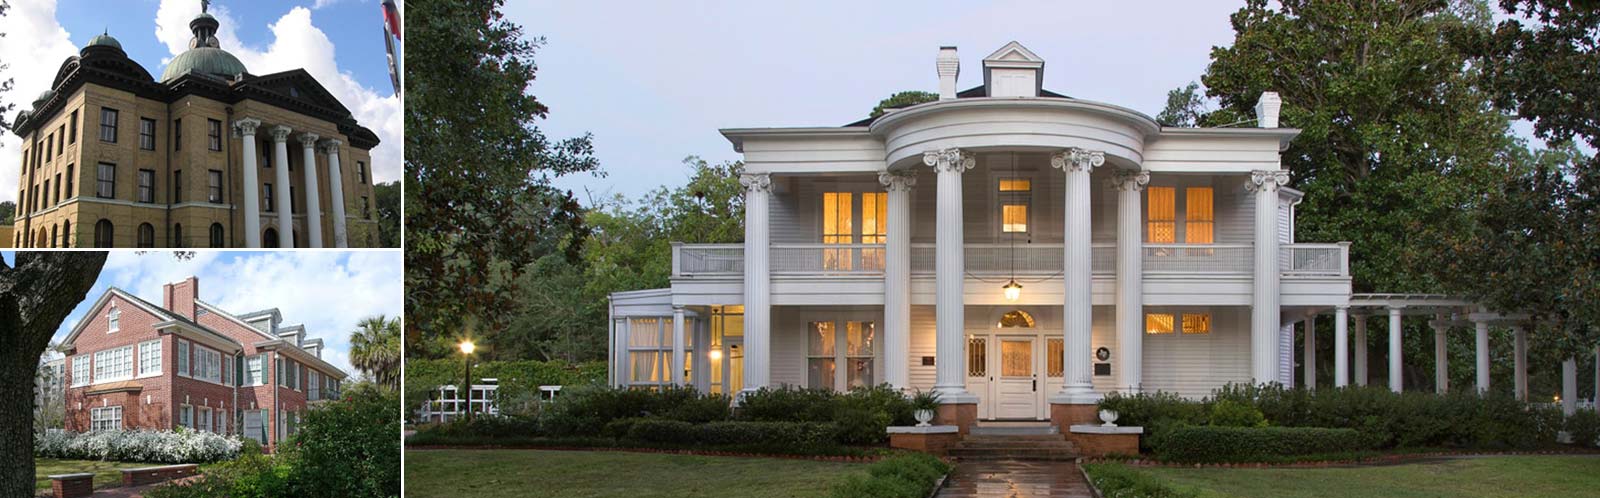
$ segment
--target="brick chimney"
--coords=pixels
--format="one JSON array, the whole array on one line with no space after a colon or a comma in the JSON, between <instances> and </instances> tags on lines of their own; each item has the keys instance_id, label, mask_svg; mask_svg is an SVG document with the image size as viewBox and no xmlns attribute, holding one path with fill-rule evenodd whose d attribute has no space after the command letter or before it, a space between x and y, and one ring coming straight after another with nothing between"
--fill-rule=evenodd
<instances>
[{"instance_id":1,"label":"brick chimney","mask_svg":"<svg viewBox=\"0 0 1600 498\"><path fill-rule=\"evenodd\" d=\"M163 307L169 311L191 320L195 320L195 301L198 295L198 277L191 276L183 281L164 285L164 298Z\"/></svg>"}]
</instances>

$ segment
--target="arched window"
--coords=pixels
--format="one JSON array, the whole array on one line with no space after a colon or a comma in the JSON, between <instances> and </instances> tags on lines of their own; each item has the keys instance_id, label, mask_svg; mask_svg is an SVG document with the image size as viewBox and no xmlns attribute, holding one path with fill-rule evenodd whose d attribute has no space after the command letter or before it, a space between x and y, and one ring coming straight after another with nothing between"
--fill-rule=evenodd
<instances>
[{"instance_id":1,"label":"arched window","mask_svg":"<svg viewBox=\"0 0 1600 498\"><path fill-rule=\"evenodd\" d=\"M41 226L37 232L36 243L34 247L41 248L48 247L47 232L45 228L42 227Z\"/></svg>"},{"instance_id":2,"label":"arched window","mask_svg":"<svg viewBox=\"0 0 1600 498\"><path fill-rule=\"evenodd\" d=\"M172 236L173 240L172 247L180 248L185 247L184 242L182 228L182 224L174 224Z\"/></svg>"},{"instance_id":3,"label":"arched window","mask_svg":"<svg viewBox=\"0 0 1600 498\"><path fill-rule=\"evenodd\" d=\"M153 226L148 223L143 223L138 227L137 238L137 246L143 248L150 248L154 247L154 242L155 236Z\"/></svg>"},{"instance_id":4,"label":"arched window","mask_svg":"<svg viewBox=\"0 0 1600 498\"><path fill-rule=\"evenodd\" d=\"M275 229L269 228L264 231L262 239L262 246L266 248L278 248L280 244L278 233Z\"/></svg>"},{"instance_id":5,"label":"arched window","mask_svg":"<svg viewBox=\"0 0 1600 498\"><path fill-rule=\"evenodd\" d=\"M73 240L70 220L66 221L63 221L62 228L62 247L68 248L73 247Z\"/></svg>"},{"instance_id":6,"label":"arched window","mask_svg":"<svg viewBox=\"0 0 1600 498\"><path fill-rule=\"evenodd\" d=\"M109 220L101 219L96 223L95 230L95 248L109 248L113 247L113 225Z\"/></svg>"},{"instance_id":7,"label":"arched window","mask_svg":"<svg viewBox=\"0 0 1600 498\"><path fill-rule=\"evenodd\" d=\"M213 223L210 228L210 247L215 248L221 248L225 247L225 235L223 226L219 223Z\"/></svg>"},{"instance_id":8,"label":"arched window","mask_svg":"<svg viewBox=\"0 0 1600 498\"><path fill-rule=\"evenodd\" d=\"M1031 328L1035 326L1035 321L1033 317L1025 311L1019 310L1014 310L1004 314L1001 318L999 324L999 328Z\"/></svg>"},{"instance_id":9,"label":"arched window","mask_svg":"<svg viewBox=\"0 0 1600 498\"><path fill-rule=\"evenodd\" d=\"M51 227L50 243L50 247L54 248L58 247L59 226L53 224Z\"/></svg>"}]
</instances>

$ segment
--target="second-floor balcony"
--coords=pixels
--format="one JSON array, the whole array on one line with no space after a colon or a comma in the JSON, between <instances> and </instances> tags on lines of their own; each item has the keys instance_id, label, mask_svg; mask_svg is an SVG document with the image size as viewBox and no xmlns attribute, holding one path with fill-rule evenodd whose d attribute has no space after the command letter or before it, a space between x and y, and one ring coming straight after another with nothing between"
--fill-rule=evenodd
<instances>
[{"instance_id":1,"label":"second-floor balcony","mask_svg":"<svg viewBox=\"0 0 1600 498\"><path fill-rule=\"evenodd\" d=\"M773 244L770 249L771 274L776 277L793 276L813 277L882 275L886 259L886 250L883 244ZM1141 250L1143 271L1146 276L1249 277L1254 271L1254 250L1251 244L1144 244ZM965 271L968 275L987 276L1015 274L1037 276L1063 273L1064 248L1062 244L1031 243L1027 244L967 244L964 251ZM1278 266L1284 278L1349 277L1348 243L1291 243L1278 246ZM742 244L674 244L673 249L673 278L727 278L742 275L744 268L744 248ZM1115 272L1117 253L1115 244L1093 244L1091 270L1097 276L1111 277ZM933 244L911 244L911 268L912 276L931 277L934 273L935 249Z\"/></svg>"}]
</instances>

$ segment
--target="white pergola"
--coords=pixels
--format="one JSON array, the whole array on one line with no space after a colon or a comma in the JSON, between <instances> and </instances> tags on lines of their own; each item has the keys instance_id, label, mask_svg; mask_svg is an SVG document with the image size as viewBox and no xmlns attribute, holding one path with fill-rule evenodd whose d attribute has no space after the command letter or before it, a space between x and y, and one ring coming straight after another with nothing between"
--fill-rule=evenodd
<instances>
[{"instance_id":1,"label":"white pergola","mask_svg":"<svg viewBox=\"0 0 1600 498\"><path fill-rule=\"evenodd\" d=\"M1347 305L1335 307L1335 387L1342 387L1350 384L1350 340L1347 330L1351 315L1355 316L1354 378L1357 385L1366 385L1367 317L1387 315L1389 336L1388 377L1390 390L1402 391L1402 362L1401 333L1404 316L1433 317L1428 323L1434 331L1436 360L1435 369L1437 392L1441 394L1448 390L1448 357L1445 340L1451 329L1470 327L1475 331L1476 389L1482 393L1490 388L1489 331L1490 326L1508 327L1514 332L1514 393L1517 398L1526 401L1528 397L1527 370L1527 315L1491 313L1465 298L1436 294L1353 294ZM1303 383L1309 390L1316 387L1316 352L1314 326L1316 317L1327 309L1312 309L1302 321L1305 327ZM1568 357L1563 363L1561 405L1567 414L1575 412L1577 399L1576 360ZM1596 346L1596 392L1600 394L1600 346Z\"/></svg>"}]
</instances>

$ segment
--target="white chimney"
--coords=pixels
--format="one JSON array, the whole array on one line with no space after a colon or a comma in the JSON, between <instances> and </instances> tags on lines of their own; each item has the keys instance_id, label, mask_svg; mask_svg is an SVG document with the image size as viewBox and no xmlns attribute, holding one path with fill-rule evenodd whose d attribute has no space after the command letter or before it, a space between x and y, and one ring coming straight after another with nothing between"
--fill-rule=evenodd
<instances>
[{"instance_id":1,"label":"white chimney","mask_svg":"<svg viewBox=\"0 0 1600 498\"><path fill-rule=\"evenodd\" d=\"M936 64L939 81L939 100L955 99L957 92L956 86L960 68L960 64L956 46L941 46Z\"/></svg>"},{"instance_id":2,"label":"white chimney","mask_svg":"<svg viewBox=\"0 0 1600 498\"><path fill-rule=\"evenodd\" d=\"M1279 96L1276 92L1267 91L1262 94L1255 107L1255 111L1259 128L1278 128L1279 124L1279 116L1281 105L1281 100Z\"/></svg>"}]
</instances>

